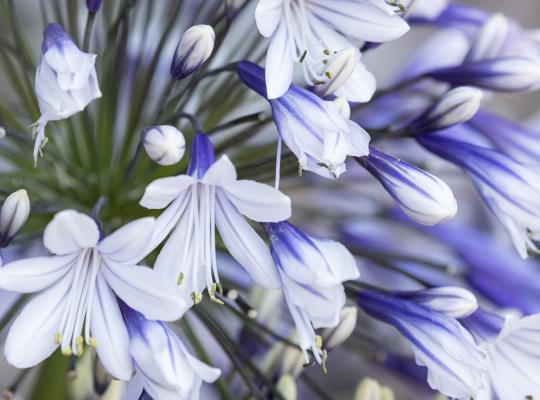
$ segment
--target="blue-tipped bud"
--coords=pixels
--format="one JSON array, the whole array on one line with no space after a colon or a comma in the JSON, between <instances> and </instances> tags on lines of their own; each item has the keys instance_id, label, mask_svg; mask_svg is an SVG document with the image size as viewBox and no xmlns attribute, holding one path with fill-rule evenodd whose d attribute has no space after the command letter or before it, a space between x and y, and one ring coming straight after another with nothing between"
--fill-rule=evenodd
<instances>
[{"instance_id":1,"label":"blue-tipped bud","mask_svg":"<svg viewBox=\"0 0 540 400\"><path fill-rule=\"evenodd\" d=\"M475 296L467 290L459 287L439 287L411 292L400 293L399 296L424 306L432 310L449 316L455 318L466 318L475 312L478 307L478 302Z\"/></svg>"},{"instance_id":2,"label":"blue-tipped bud","mask_svg":"<svg viewBox=\"0 0 540 400\"><path fill-rule=\"evenodd\" d=\"M215 34L213 28L208 25L196 25L189 28L182 36L176 49L172 63L171 62L170 72L172 79L177 80L183 79L191 74L201 66L211 55L214 47L215 39Z\"/></svg>"},{"instance_id":3,"label":"blue-tipped bud","mask_svg":"<svg viewBox=\"0 0 540 400\"><path fill-rule=\"evenodd\" d=\"M190 161L187 174L198 179L201 179L210 166L215 162L215 155L213 146L209 138L203 133L197 133L192 142L190 154Z\"/></svg>"},{"instance_id":4,"label":"blue-tipped bud","mask_svg":"<svg viewBox=\"0 0 540 400\"><path fill-rule=\"evenodd\" d=\"M160 126L151 126L144 129L142 136L143 144L147 154L156 164L167 166L176 164L181 160L185 152L185 138L181 131L172 126L166 125L162 125Z\"/></svg>"},{"instance_id":5,"label":"blue-tipped bud","mask_svg":"<svg viewBox=\"0 0 540 400\"><path fill-rule=\"evenodd\" d=\"M0 247L4 247L9 244L11 240L15 237L27 220L30 212L30 202L26 190L22 189L9 195L6 199L0 211Z\"/></svg>"},{"instance_id":6,"label":"blue-tipped bud","mask_svg":"<svg viewBox=\"0 0 540 400\"><path fill-rule=\"evenodd\" d=\"M102 1L103 0L86 0L86 4L89 12L95 14L99 9L101 5Z\"/></svg>"}]
</instances>

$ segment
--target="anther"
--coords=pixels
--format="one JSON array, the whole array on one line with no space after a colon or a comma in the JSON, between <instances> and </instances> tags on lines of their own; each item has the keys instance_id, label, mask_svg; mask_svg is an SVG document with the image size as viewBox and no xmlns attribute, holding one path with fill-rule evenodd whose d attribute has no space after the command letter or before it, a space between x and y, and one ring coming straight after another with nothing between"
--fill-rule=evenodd
<instances>
[{"instance_id":1,"label":"anther","mask_svg":"<svg viewBox=\"0 0 540 400\"><path fill-rule=\"evenodd\" d=\"M322 356L322 360L321 367L324 374L327 374L328 372L326 365L326 361L328 357L328 354L326 350L323 350Z\"/></svg>"},{"instance_id":2,"label":"anther","mask_svg":"<svg viewBox=\"0 0 540 400\"><path fill-rule=\"evenodd\" d=\"M325 75L328 79L333 79L333 75L331 71L327 71L326 70Z\"/></svg>"},{"instance_id":3,"label":"anther","mask_svg":"<svg viewBox=\"0 0 540 400\"><path fill-rule=\"evenodd\" d=\"M184 277L184 273L182 272L181 271L177 280L177 285L179 286L183 283Z\"/></svg>"},{"instance_id":4,"label":"anther","mask_svg":"<svg viewBox=\"0 0 540 400\"><path fill-rule=\"evenodd\" d=\"M191 295L192 301L193 299L194 304L197 304L201 303L202 299L202 293L198 293L192 292Z\"/></svg>"},{"instance_id":5,"label":"anther","mask_svg":"<svg viewBox=\"0 0 540 400\"><path fill-rule=\"evenodd\" d=\"M70 356L72 355L72 351L71 347L64 347L61 351L64 356Z\"/></svg>"},{"instance_id":6,"label":"anther","mask_svg":"<svg viewBox=\"0 0 540 400\"><path fill-rule=\"evenodd\" d=\"M97 343L94 337L90 337L88 340L88 345L93 348L96 348L97 344Z\"/></svg>"},{"instance_id":7,"label":"anther","mask_svg":"<svg viewBox=\"0 0 540 400\"><path fill-rule=\"evenodd\" d=\"M62 336L60 332L56 332L58 333L55 333L54 338L55 343L59 345L60 343L61 345L62 340Z\"/></svg>"},{"instance_id":8,"label":"anther","mask_svg":"<svg viewBox=\"0 0 540 400\"><path fill-rule=\"evenodd\" d=\"M300 63L302 63L307 55L307 50L304 50L304 51L301 56L299 60Z\"/></svg>"},{"instance_id":9,"label":"anther","mask_svg":"<svg viewBox=\"0 0 540 400\"><path fill-rule=\"evenodd\" d=\"M82 356L82 355L84 351L83 345L84 341L82 336L80 336L76 338L76 344L77 354L79 357Z\"/></svg>"}]
</instances>

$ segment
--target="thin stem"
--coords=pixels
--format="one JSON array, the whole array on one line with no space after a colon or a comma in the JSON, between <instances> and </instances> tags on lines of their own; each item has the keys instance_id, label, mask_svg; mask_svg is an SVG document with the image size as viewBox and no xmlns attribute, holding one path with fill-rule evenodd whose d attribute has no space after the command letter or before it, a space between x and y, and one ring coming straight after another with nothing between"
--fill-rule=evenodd
<instances>
[{"instance_id":1,"label":"thin stem","mask_svg":"<svg viewBox=\"0 0 540 400\"><path fill-rule=\"evenodd\" d=\"M228 129L233 128L239 125L252 122L261 122L265 120L265 113L261 112L255 113L236 118L232 120L216 126L208 131L207 134L211 135Z\"/></svg>"},{"instance_id":2,"label":"thin stem","mask_svg":"<svg viewBox=\"0 0 540 400\"><path fill-rule=\"evenodd\" d=\"M93 13L88 13L86 23L84 36L83 43L83 51L88 52L89 48L90 41L93 28L95 19L95 14Z\"/></svg>"},{"instance_id":3,"label":"thin stem","mask_svg":"<svg viewBox=\"0 0 540 400\"><path fill-rule=\"evenodd\" d=\"M281 167L282 142L282 140L281 135L278 135L277 147L276 156L276 162L275 183L275 190L279 190L280 181Z\"/></svg>"}]
</instances>

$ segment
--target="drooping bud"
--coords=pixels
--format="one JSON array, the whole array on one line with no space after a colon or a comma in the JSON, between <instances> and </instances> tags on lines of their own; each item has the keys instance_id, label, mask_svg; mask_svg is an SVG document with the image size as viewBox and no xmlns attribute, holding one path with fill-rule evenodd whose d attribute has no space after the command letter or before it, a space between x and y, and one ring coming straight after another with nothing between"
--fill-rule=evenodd
<instances>
[{"instance_id":1,"label":"drooping bud","mask_svg":"<svg viewBox=\"0 0 540 400\"><path fill-rule=\"evenodd\" d=\"M415 133L422 133L445 129L458 124L465 122L474 116L479 110L483 96L482 91L476 88L462 86L451 90L442 96L438 101L411 124L411 130Z\"/></svg>"},{"instance_id":2,"label":"drooping bud","mask_svg":"<svg viewBox=\"0 0 540 400\"><path fill-rule=\"evenodd\" d=\"M282 396L286 400L297 400L297 388L295 380L292 376L287 374L280 377L277 383L277 389Z\"/></svg>"},{"instance_id":3,"label":"drooping bud","mask_svg":"<svg viewBox=\"0 0 540 400\"><path fill-rule=\"evenodd\" d=\"M183 79L191 74L201 66L209 58L212 53L215 41L215 34L213 28L208 25L195 25L186 30L179 42L175 52L173 60L171 64L170 72L172 79L179 80Z\"/></svg>"},{"instance_id":4,"label":"drooping bud","mask_svg":"<svg viewBox=\"0 0 540 400\"><path fill-rule=\"evenodd\" d=\"M101 5L102 1L103 0L86 0L86 3L88 11L93 14L97 13Z\"/></svg>"},{"instance_id":5,"label":"drooping bud","mask_svg":"<svg viewBox=\"0 0 540 400\"><path fill-rule=\"evenodd\" d=\"M166 125L159 126L151 126L144 129L142 136L143 145L149 157L158 164L166 166L173 165L179 162L184 155L186 145L184 136L180 130L172 126Z\"/></svg>"},{"instance_id":6,"label":"drooping bud","mask_svg":"<svg viewBox=\"0 0 540 400\"><path fill-rule=\"evenodd\" d=\"M466 57L466 61L479 61L485 59L492 59L498 56L507 39L509 30L509 24L507 18L502 14L496 13L486 21L480 30L469 51Z\"/></svg>"},{"instance_id":7,"label":"drooping bud","mask_svg":"<svg viewBox=\"0 0 540 400\"><path fill-rule=\"evenodd\" d=\"M454 217L457 212L457 202L451 190L445 182L433 175L417 167L402 160L397 159L370 146L370 153L367 157L357 158L358 162L371 173L394 199L403 212L416 222L425 225L436 225Z\"/></svg>"},{"instance_id":8,"label":"drooping bud","mask_svg":"<svg viewBox=\"0 0 540 400\"><path fill-rule=\"evenodd\" d=\"M314 87L315 93L322 97L328 96L333 94L342 86L347 82L354 72L358 63L358 57L357 50L353 48L349 48L335 53L330 56L321 72L321 82Z\"/></svg>"},{"instance_id":9,"label":"drooping bud","mask_svg":"<svg viewBox=\"0 0 540 400\"><path fill-rule=\"evenodd\" d=\"M332 328L327 328L323 330L322 335L323 341L327 350L330 350L339 346L345 342L351 335L353 333L357 323L357 316L358 312L356 307L344 307L340 314L339 324Z\"/></svg>"},{"instance_id":10,"label":"drooping bud","mask_svg":"<svg viewBox=\"0 0 540 400\"><path fill-rule=\"evenodd\" d=\"M457 287L440 287L423 290L404 293L399 296L406 298L437 312L447 315L454 318L464 318L474 313L478 307L478 302L476 298L472 293L465 289Z\"/></svg>"},{"instance_id":11,"label":"drooping bud","mask_svg":"<svg viewBox=\"0 0 540 400\"><path fill-rule=\"evenodd\" d=\"M4 247L9 244L12 239L14 238L25 223L29 215L30 207L30 202L26 190L22 189L13 193L7 197L0 211L0 247Z\"/></svg>"}]
</instances>

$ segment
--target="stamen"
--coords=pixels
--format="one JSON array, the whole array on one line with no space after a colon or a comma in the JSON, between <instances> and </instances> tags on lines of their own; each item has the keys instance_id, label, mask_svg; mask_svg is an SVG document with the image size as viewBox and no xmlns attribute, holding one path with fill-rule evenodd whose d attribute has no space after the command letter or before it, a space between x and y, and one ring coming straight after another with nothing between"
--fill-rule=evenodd
<instances>
[{"instance_id":1,"label":"stamen","mask_svg":"<svg viewBox=\"0 0 540 400\"><path fill-rule=\"evenodd\" d=\"M183 272L180 272L179 276L177 280L177 284L178 286L182 285L183 281L184 281L184 277L185 277Z\"/></svg>"},{"instance_id":2,"label":"stamen","mask_svg":"<svg viewBox=\"0 0 540 400\"><path fill-rule=\"evenodd\" d=\"M89 337L87 341L88 345L93 348L96 348L97 344L97 343L94 337Z\"/></svg>"}]
</instances>

